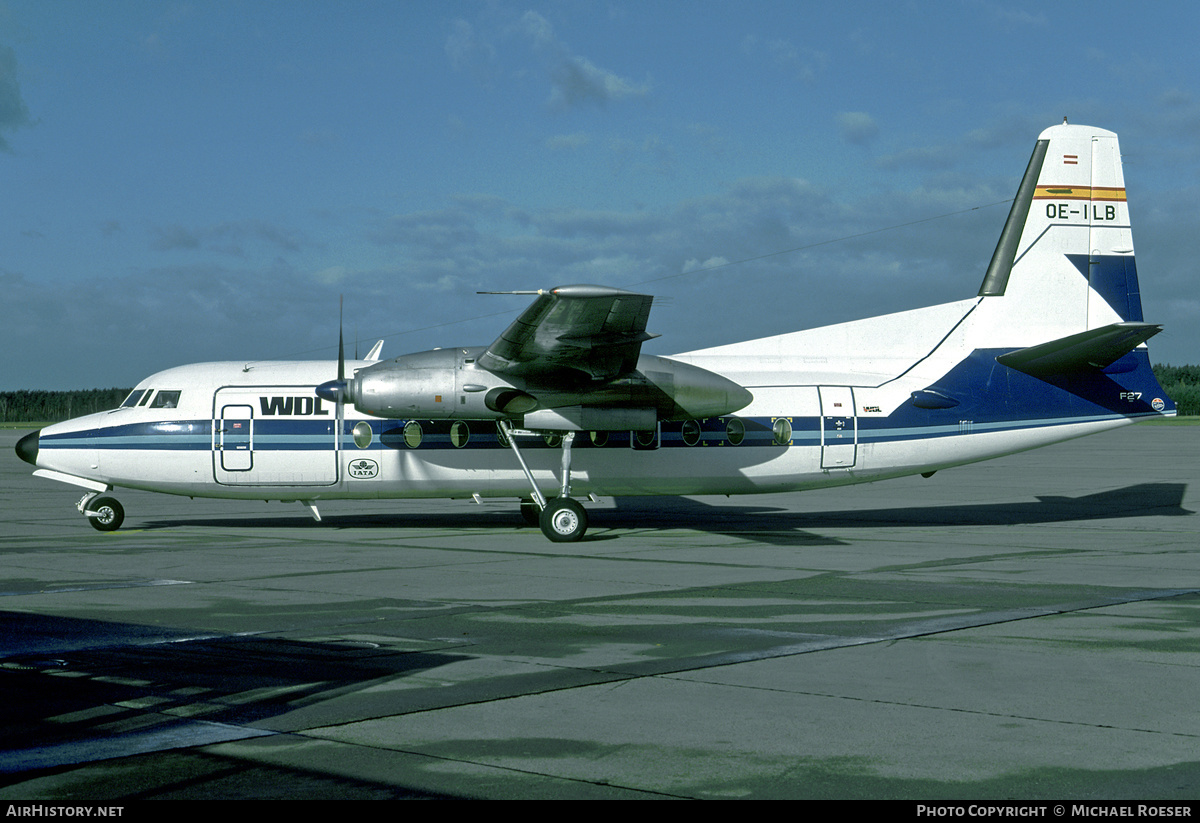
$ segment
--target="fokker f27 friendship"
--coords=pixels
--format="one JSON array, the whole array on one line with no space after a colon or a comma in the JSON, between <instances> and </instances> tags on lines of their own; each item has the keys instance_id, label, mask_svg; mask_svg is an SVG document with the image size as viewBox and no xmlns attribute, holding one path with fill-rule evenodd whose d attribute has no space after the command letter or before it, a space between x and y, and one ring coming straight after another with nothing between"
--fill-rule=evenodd
<instances>
[{"instance_id":1,"label":"fokker f27 friendship","mask_svg":"<svg viewBox=\"0 0 1200 823\"><path fill-rule=\"evenodd\" d=\"M579 496L739 494L806 490L923 473L1004 455L1176 412L1152 373L1145 342L1162 328L1143 319L1118 141L1114 132L1063 123L1041 133L977 296L957 302L666 357L641 354L653 297L608 287L579 285L537 291L531 305L489 346L439 349L390 359L345 360L340 344L338 362L206 363L165 370L142 381L118 409L48 426L21 439L15 449L41 476L87 489L78 507L100 531L119 528L124 509L108 492L124 487L188 496L299 501L319 520L318 501L372 498L521 498L521 513L554 541L578 541L588 526Z\"/></svg>"}]
</instances>

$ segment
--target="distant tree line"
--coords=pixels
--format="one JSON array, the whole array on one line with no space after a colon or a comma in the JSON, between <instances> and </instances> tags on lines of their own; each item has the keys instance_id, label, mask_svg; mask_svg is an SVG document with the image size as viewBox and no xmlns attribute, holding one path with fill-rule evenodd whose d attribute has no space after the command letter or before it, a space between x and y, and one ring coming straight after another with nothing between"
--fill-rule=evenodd
<instances>
[{"instance_id":1,"label":"distant tree line","mask_svg":"<svg viewBox=\"0 0 1200 823\"><path fill-rule=\"evenodd\" d=\"M1179 415L1200 415L1200 366L1196 365L1177 366L1163 365L1154 365L1153 370L1160 384L1166 392L1175 402Z\"/></svg>"},{"instance_id":2,"label":"distant tree line","mask_svg":"<svg viewBox=\"0 0 1200 823\"><path fill-rule=\"evenodd\" d=\"M74 391L51 391L27 390L0 392L0 422L54 422L118 407L132 389L111 388ZM1179 415L1200 415L1200 365L1173 366L1167 365L1154 365L1153 371L1165 391L1176 402Z\"/></svg>"},{"instance_id":3,"label":"distant tree line","mask_svg":"<svg viewBox=\"0 0 1200 823\"><path fill-rule=\"evenodd\" d=\"M111 388L73 391L24 390L0 392L0 422L55 422L96 412L117 408L132 389Z\"/></svg>"}]
</instances>

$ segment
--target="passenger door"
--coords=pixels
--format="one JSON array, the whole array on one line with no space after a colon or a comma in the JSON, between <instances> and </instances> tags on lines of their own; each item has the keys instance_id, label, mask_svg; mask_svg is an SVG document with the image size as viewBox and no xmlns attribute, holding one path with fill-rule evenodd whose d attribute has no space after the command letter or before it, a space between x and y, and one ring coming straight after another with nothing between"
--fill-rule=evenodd
<instances>
[{"instance_id":1,"label":"passenger door","mask_svg":"<svg viewBox=\"0 0 1200 823\"><path fill-rule=\"evenodd\" d=\"M314 486L335 485L338 480L339 441L335 406L316 397L312 386L269 386L265 387L229 387L215 393L212 443L214 480L222 485Z\"/></svg>"},{"instance_id":2,"label":"passenger door","mask_svg":"<svg viewBox=\"0 0 1200 823\"><path fill-rule=\"evenodd\" d=\"M822 469L848 469L855 467L857 454L857 421L854 404L853 389L849 387L836 387L820 386L819 391L821 407L821 440L822 446L821 465Z\"/></svg>"}]
</instances>

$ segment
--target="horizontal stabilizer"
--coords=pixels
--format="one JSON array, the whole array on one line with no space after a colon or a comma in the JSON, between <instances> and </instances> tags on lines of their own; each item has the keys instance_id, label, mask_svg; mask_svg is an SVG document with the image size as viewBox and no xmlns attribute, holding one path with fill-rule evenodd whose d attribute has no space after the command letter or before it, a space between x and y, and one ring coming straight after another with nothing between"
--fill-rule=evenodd
<instances>
[{"instance_id":1,"label":"horizontal stabilizer","mask_svg":"<svg viewBox=\"0 0 1200 823\"><path fill-rule=\"evenodd\" d=\"M997 357L998 363L1039 378L1043 377L1104 369L1163 329L1161 325L1142 322L1120 322L1011 352Z\"/></svg>"}]
</instances>

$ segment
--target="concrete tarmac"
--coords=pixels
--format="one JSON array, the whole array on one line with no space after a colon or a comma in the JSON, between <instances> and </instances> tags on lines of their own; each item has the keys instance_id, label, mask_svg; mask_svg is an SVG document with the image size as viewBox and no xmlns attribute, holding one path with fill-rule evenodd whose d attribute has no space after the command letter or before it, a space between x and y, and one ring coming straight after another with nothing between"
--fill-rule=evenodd
<instances>
[{"instance_id":1,"label":"concrete tarmac","mask_svg":"<svg viewBox=\"0 0 1200 823\"><path fill-rule=\"evenodd\" d=\"M151 798L623 798L1200 799L1200 427L1144 425L934 475L817 492L740 498L624 499L590 506L591 528L581 544L552 544L520 520L515 501L375 501L325 504L318 524L297 504L198 500L118 491L128 516L121 531L99 534L75 510L76 490L35 477L11 452L20 433L0 432L0 799L100 801Z\"/></svg>"}]
</instances>

